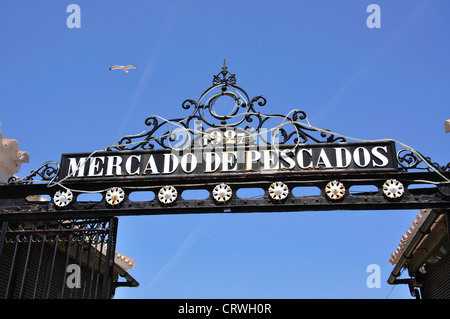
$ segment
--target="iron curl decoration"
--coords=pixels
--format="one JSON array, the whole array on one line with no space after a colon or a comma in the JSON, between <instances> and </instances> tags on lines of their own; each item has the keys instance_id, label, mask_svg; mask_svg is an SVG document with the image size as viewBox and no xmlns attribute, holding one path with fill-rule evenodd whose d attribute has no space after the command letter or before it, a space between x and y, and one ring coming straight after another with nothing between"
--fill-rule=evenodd
<instances>
[{"instance_id":1,"label":"iron curl decoration","mask_svg":"<svg viewBox=\"0 0 450 319\"><path fill-rule=\"evenodd\" d=\"M421 161L417 155L413 152L407 148L403 148L397 152L397 160L399 164L402 168L406 170L416 168Z\"/></svg>"},{"instance_id":2,"label":"iron curl decoration","mask_svg":"<svg viewBox=\"0 0 450 319\"><path fill-rule=\"evenodd\" d=\"M261 95L250 98L245 90L236 85L236 75L229 72L225 60L221 71L213 76L212 85L203 92L198 100L186 99L181 105L184 110L193 110L190 116L168 120L158 116L150 116L145 120L146 130L140 134L123 136L116 145L107 148L108 151L117 150L144 150L160 148L165 149L180 149L199 146L199 141L204 140L203 136L211 137L216 132L223 133L227 130L244 131L253 139L258 136L261 142L268 145L273 143L284 144L300 144L310 142L323 143L346 142L345 138L337 137L327 130L318 130L301 121L307 120L306 112L299 110L293 110L288 115L276 114L264 114L257 110L257 107L265 106L267 102L266 98ZM222 97L224 102L231 100L231 109L222 114L218 109L217 103ZM270 121L277 121L282 123L275 126L269 125Z\"/></svg>"},{"instance_id":3,"label":"iron curl decoration","mask_svg":"<svg viewBox=\"0 0 450 319\"><path fill-rule=\"evenodd\" d=\"M443 172L450 171L450 162L445 166L441 166L437 163L433 162L430 157L426 157L416 151L414 151L409 148L403 148L397 152L397 161L400 166L401 170L407 171L413 169L425 170L430 171L434 171L432 170ZM425 167L419 167L420 164L425 164Z\"/></svg>"},{"instance_id":4,"label":"iron curl decoration","mask_svg":"<svg viewBox=\"0 0 450 319\"><path fill-rule=\"evenodd\" d=\"M10 177L7 184L17 184L21 183L24 184L28 184L33 183L38 181L43 182L49 182L54 180L57 178L60 168L60 164L55 161L48 161L32 172L26 176L22 178ZM38 180L33 180L37 175L42 179Z\"/></svg>"}]
</instances>

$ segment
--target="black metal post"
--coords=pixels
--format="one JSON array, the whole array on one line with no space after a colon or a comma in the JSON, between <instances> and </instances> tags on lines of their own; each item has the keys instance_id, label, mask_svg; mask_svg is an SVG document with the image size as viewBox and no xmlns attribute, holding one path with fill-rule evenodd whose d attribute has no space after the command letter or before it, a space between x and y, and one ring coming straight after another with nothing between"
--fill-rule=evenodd
<instances>
[{"instance_id":1,"label":"black metal post","mask_svg":"<svg viewBox=\"0 0 450 319\"><path fill-rule=\"evenodd\" d=\"M15 240L15 246L9 276L8 283L7 285L5 298L7 299L11 299L13 298L16 286L18 271L20 264L22 250L20 246L20 236L21 235L17 234Z\"/></svg>"},{"instance_id":2,"label":"black metal post","mask_svg":"<svg viewBox=\"0 0 450 319\"><path fill-rule=\"evenodd\" d=\"M112 288L113 290L112 284L113 276L114 260L116 240L117 230L117 224L118 218L111 218L109 224L109 230L107 244L107 250L105 258L106 258L104 268L104 272L102 294L102 299L107 299L111 298Z\"/></svg>"},{"instance_id":3,"label":"black metal post","mask_svg":"<svg viewBox=\"0 0 450 319\"><path fill-rule=\"evenodd\" d=\"M28 267L31 255L32 249L33 235L31 232L29 239L26 255L23 273L21 283L18 299L22 299L24 295L24 291L26 286L27 278L29 271L28 272Z\"/></svg>"},{"instance_id":4,"label":"black metal post","mask_svg":"<svg viewBox=\"0 0 450 319\"><path fill-rule=\"evenodd\" d=\"M446 218L447 226L448 240L450 243L450 209L447 209Z\"/></svg>"},{"instance_id":5,"label":"black metal post","mask_svg":"<svg viewBox=\"0 0 450 319\"><path fill-rule=\"evenodd\" d=\"M0 236L0 267L2 264L4 252L4 248L6 245L5 243L7 230L8 226L8 222L6 221L5 220L2 224Z\"/></svg>"}]
</instances>

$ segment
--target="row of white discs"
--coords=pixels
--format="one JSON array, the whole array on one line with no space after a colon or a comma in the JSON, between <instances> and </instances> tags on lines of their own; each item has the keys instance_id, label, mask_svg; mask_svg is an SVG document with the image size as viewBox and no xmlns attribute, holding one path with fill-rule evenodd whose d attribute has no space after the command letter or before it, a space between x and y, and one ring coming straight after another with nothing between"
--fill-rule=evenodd
<instances>
[{"instance_id":1,"label":"row of white discs","mask_svg":"<svg viewBox=\"0 0 450 319\"><path fill-rule=\"evenodd\" d=\"M404 192L404 187L402 183L394 179L389 179L383 185L383 192L388 198L395 199L401 197ZM333 200L338 200L344 197L346 191L345 186L340 182L335 180L328 183L325 188L325 192L328 197ZM289 191L288 186L282 182L273 182L268 189L269 196L275 200L282 200L288 197ZM213 197L217 202L224 203L231 199L232 195L232 190L230 186L224 183L216 185L212 193ZM167 185L161 188L158 193L158 198L161 203L166 204L171 204L177 199L178 193L174 186ZM105 199L108 204L114 206L119 204L125 199L125 192L120 187L112 187L106 191ZM71 203L73 196L72 192L68 189L65 191L57 191L54 196L54 203L59 207L64 207Z\"/></svg>"}]
</instances>

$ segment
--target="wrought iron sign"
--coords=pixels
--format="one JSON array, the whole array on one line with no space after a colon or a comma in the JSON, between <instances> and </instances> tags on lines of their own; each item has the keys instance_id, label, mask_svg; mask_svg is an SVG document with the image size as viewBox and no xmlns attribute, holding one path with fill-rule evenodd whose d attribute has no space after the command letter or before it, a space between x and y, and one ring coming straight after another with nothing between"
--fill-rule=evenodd
<instances>
[{"instance_id":1,"label":"wrought iron sign","mask_svg":"<svg viewBox=\"0 0 450 319\"><path fill-rule=\"evenodd\" d=\"M192 175L225 174L245 173L249 176L266 172L283 171L338 170L398 170L395 160L395 143L367 143L363 144L355 143L344 143L340 145L332 145L328 144L297 147L293 145L284 145L276 149L261 147L223 148L211 150L200 148L191 149L187 152L168 150L101 152L92 156L88 153L84 154L63 154L58 179L63 180L109 180L128 178L136 179L141 178L146 179L154 177L170 177L188 178Z\"/></svg>"},{"instance_id":2,"label":"wrought iron sign","mask_svg":"<svg viewBox=\"0 0 450 319\"><path fill-rule=\"evenodd\" d=\"M12 180L5 186L0 186L0 219L51 217L68 218L75 214L81 218L108 216L151 214L241 212L252 212L357 209L398 209L448 207L450 200L450 164L440 166L410 147L394 140L361 141L354 140L329 130L312 127L304 111L292 110L288 115L266 114L259 111L268 101L261 95L251 98L237 83L235 74L230 74L224 60L222 70L213 77L212 86L205 90L198 100L186 99L181 105L183 110L191 114L184 117L168 120L158 115L145 119L146 130L139 134L125 136L116 143L102 150L88 153L63 154L60 162L47 162L24 178ZM240 188L263 188L266 194L260 198L241 198L236 194ZM183 192L190 189L206 189L210 195L205 199L184 199ZM97 202L81 202L77 197L84 192L100 192L103 200ZM156 197L137 201L130 200L130 194L140 190L152 191ZM351 193L350 188L357 185L373 185L378 191ZM317 187L319 195L301 195L303 187ZM35 201L35 195L50 195L50 201ZM412 184L433 184L434 188L411 188ZM301 190L294 194L296 188Z\"/></svg>"}]
</instances>

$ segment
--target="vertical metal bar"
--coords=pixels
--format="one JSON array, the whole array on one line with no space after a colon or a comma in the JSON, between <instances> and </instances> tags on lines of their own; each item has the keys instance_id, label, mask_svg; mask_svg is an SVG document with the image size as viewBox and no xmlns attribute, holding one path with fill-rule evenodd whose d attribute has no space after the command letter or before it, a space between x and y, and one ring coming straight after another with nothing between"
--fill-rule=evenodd
<instances>
[{"instance_id":1,"label":"vertical metal bar","mask_svg":"<svg viewBox=\"0 0 450 319\"><path fill-rule=\"evenodd\" d=\"M103 258L104 246L108 247L108 242L109 238L108 233L109 233L110 225L109 220L104 220L103 219L101 228L102 228L102 238L100 250L102 254L104 264L108 263L109 262L109 258L106 251L104 254ZM103 277L101 274L101 264L102 260L99 260L99 273L97 277L96 288L96 294L98 298L103 298L103 289L102 289L98 292L97 288L102 288L105 277L105 273L103 269ZM101 283L101 287L100 286Z\"/></svg>"},{"instance_id":2,"label":"vertical metal bar","mask_svg":"<svg viewBox=\"0 0 450 319\"><path fill-rule=\"evenodd\" d=\"M448 238L449 243L450 241L450 209L447 209L446 218L447 226Z\"/></svg>"},{"instance_id":3,"label":"vertical metal bar","mask_svg":"<svg viewBox=\"0 0 450 319\"><path fill-rule=\"evenodd\" d=\"M115 248L117 231L117 222L118 218L111 218L109 224L109 228L107 244L106 261L105 259L104 272L103 284L102 293L102 299L108 299L111 297L113 273Z\"/></svg>"},{"instance_id":4,"label":"vertical metal bar","mask_svg":"<svg viewBox=\"0 0 450 319\"><path fill-rule=\"evenodd\" d=\"M59 291L57 297L58 299L62 299L63 294L64 292L67 269L67 253L68 249L67 242L65 242L64 249L64 256L66 256L66 260L64 264L64 266L62 270L62 279L60 283L60 286Z\"/></svg>"},{"instance_id":5,"label":"vertical metal bar","mask_svg":"<svg viewBox=\"0 0 450 319\"><path fill-rule=\"evenodd\" d=\"M91 299L92 297L92 292L94 279L95 269L95 263L97 255L97 250L99 234L98 229L95 236L95 239L94 246L91 245L90 249L93 249L94 254L92 263L91 274L90 282L89 297L87 298Z\"/></svg>"},{"instance_id":6,"label":"vertical metal bar","mask_svg":"<svg viewBox=\"0 0 450 319\"><path fill-rule=\"evenodd\" d=\"M20 254L19 243L20 237L19 239L19 235L17 232L15 246L12 260L11 265L10 272L7 285L6 294L6 299L12 299L13 297L14 292L16 283L17 271L19 267L15 265L20 259Z\"/></svg>"},{"instance_id":7,"label":"vertical metal bar","mask_svg":"<svg viewBox=\"0 0 450 319\"><path fill-rule=\"evenodd\" d=\"M97 300L98 295L98 291L101 274L101 266L103 251L103 247L105 240L105 234L102 234L100 238L100 250L99 248L100 253L100 257L98 261L98 272L96 277L95 292L95 297Z\"/></svg>"},{"instance_id":8,"label":"vertical metal bar","mask_svg":"<svg viewBox=\"0 0 450 319\"><path fill-rule=\"evenodd\" d=\"M82 268L82 263L84 248L85 241L86 235L85 237L85 232L84 227L85 229L85 223L82 223L82 227L83 229L81 233L81 243L77 244L79 245L79 253L80 251L79 258L79 263L80 271ZM81 289L76 289L74 298L76 299L80 290Z\"/></svg>"},{"instance_id":9,"label":"vertical metal bar","mask_svg":"<svg viewBox=\"0 0 450 319\"><path fill-rule=\"evenodd\" d=\"M44 231L42 238L42 243L39 258L37 272L35 282L35 286L33 292L33 299L36 299L37 287L38 289L40 275L42 263L42 260L44 255L45 249L44 251L46 239L47 234Z\"/></svg>"},{"instance_id":10,"label":"vertical metal bar","mask_svg":"<svg viewBox=\"0 0 450 319\"><path fill-rule=\"evenodd\" d=\"M8 228L8 223L7 221L3 221L2 224L0 236L0 270L4 261L4 253L6 245L6 236ZM6 295L3 297L6 298ZM5 262L5 266L6 268L6 264Z\"/></svg>"},{"instance_id":11,"label":"vertical metal bar","mask_svg":"<svg viewBox=\"0 0 450 319\"><path fill-rule=\"evenodd\" d=\"M24 266L20 289L18 298L21 299L23 298L24 291L26 284L28 273L28 267L30 256L32 249L33 232L29 232L30 235L29 238L28 246L26 254L25 262ZM33 225L32 228L33 230Z\"/></svg>"},{"instance_id":12,"label":"vertical metal bar","mask_svg":"<svg viewBox=\"0 0 450 319\"><path fill-rule=\"evenodd\" d=\"M0 236L0 267L2 264L4 255L4 251L6 246L6 236L8 228L8 223L7 221L3 221L2 224Z\"/></svg>"},{"instance_id":13,"label":"vertical metal bar","mask_svg":"<svg viewBox=\"0 0 450 319\"><path fill-rule=\"evenodd\" d=\"M80 249L78 239L76 235L75 236L74 242L75 248L75 254L74 259L73 257L74 262L78 260L79 253ZM70 289L69 299L72 299L75 291L75 294L77 289L78 288L74 288ZM81 271L81 268L80 269Z\"/></svg>"},{"instance_id":14,"label":"vertical metal bar","mask_svg":"<svg viewBox=\"0 0 450 319\"><path fill-rule=\"evenodd\" d=\"M86 290L88 281L88 273L89 263L91 251L90 246L91 248L91 237L92 236L88 235L87 255L86 264L85 279L83 285L83 290L82 299L84 299L86 294Z\"/></svg>"},{"instance_id":15,"label":"vertical metal bar","mask_svg":"<svg viewBox=\"0 0 450 319\"><path fill-rule=\"evenodd\" d=\"M45 273L44 280L41 289L40 297L41 299L45 298L45 293L47 285L48 287L49 278L49 274L51 266L50 262L51 258L51 247L49 246L45 248L46 257L46 261L45 265L46 265L44 273ZM48 239L49 241L51 240L49 239Z\"/></svg>"},{"instance_id":16,"label":"vertical metal bar","mask_svg":"<svg viewBox=\"0 0 450 319\"><path fill-rule=\"evenodd\" d=\"M59 234L59 230L56 234L56 236L54 244L53 255L52 260L50 264L50 271L48 283L47 290L46 294L45 299L48 299L50 295L50 289L52 285L53 274L55 263L57 251L59 240L60 232Z\"/></svg>"},{"instance_id":17,"label":"vertical metal bar","mask_svg":"<svg viewBox=\"0 0 450 319\"><path fill-rule=\"evenodd\" d=\"M65 265L63 271L63 276L62 285L60 295L61 300L63 297L64 299L64 292L66 284L67 271L70 254L71 245L73 233L71 232L69 235L68 240L66 243L66 252L65 250L66 258ZM72 229L73 225L72 222L70 226Z\"/></svg>"}]
</instances>

